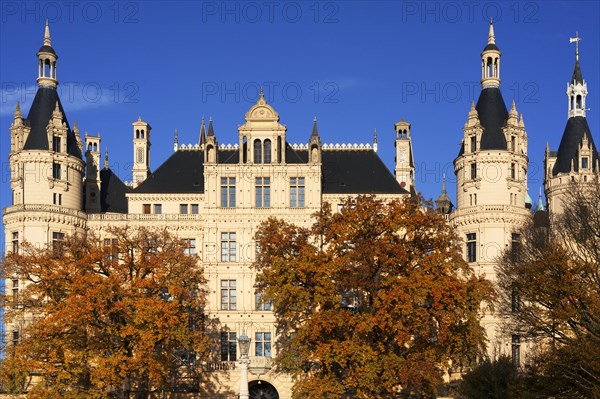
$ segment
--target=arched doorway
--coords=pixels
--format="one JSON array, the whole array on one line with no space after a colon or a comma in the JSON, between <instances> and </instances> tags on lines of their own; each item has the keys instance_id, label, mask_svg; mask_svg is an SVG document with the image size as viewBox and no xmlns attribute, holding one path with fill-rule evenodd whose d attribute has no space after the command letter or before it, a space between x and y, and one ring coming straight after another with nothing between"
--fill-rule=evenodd
<instances>
[{"instance_id":1,"label":"arched doorway","mask_svg":"<svg viewBox=\"0 0 600 399\"><path fill-rule=\"evenodd\" d=\"M250 399L279 399L278 393L274 386L269 383L265 381L260 380L257 380L249 382L249 393Z\"/></svg>"}]
</instances>

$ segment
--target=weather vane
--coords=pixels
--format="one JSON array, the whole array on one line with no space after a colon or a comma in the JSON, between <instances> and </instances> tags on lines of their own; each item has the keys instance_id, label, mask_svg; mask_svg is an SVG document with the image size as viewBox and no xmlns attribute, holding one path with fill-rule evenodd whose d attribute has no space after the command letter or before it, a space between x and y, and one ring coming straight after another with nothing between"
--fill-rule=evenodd
<instances>
[{"instance_id":1,"label":"weather vane","mask_svg":"<svg viewBox=\"0 0 600 399\"><path fill-rule=\"evenodd\" d=\"M578 36L578 32L576 32L576 37L574 38L570 38L570 43L576 42L576 60L578 60L578 42L583 39Z\"/></svg>"}]
</instances>

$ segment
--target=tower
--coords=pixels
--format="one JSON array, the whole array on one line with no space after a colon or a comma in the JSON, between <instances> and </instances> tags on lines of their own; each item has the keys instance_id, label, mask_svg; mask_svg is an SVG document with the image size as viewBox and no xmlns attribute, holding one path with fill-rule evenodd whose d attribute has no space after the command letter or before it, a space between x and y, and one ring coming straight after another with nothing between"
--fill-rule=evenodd
<instances>
[{"instance_id":1,"label":"tower","mask_svg":"<svg viewBox=\"0 0 600 399\"><path fill-rule=\"evenodd\" d=\"M140 116L138 120L132 123L133 127L133 140L134 160L132 174L134 186L138 186L140 184L147 178L150 173L150 148L151 144L150 139L151 126L146 122L142 121Z\"/></svg>"},{"instance_id":2,"label":"tower","mask_svg":"<svg viewBox=\"0 0 600 399\"><path fill-rule=\"evenodd\" d=\"M204 148L204 162L207 163L214 163L214 164L218 163L218 143L215 135L212 120L212 116L209 119L209 124L208 133L206 138L206 142Z\"/></svg>"},{"instance_id":3,"label":"tower","mask_svg":"<svg viewBox=\"0 0 600 399\"><path fill-rule=\"evenodd\" d=\"M557 152L551 151L547 143L544 162L545 167L544 186L549 211L552 216L562 212L565 196L570 189L570 184L585 184L600 173L600 157L594 142L586 117L586 110L587 82L583 79L579 61L579 53L578 44L581 39L577 34L575 38L570 39L571 43L576 43L576 58L573 73L570 81L567 85L568 109L568 119Z\"/></svg>"},{"instance_id":4,"label":"tower","mask_svg":"<svg viewBox=\"0 0 600 399\"><path fill-rule=\"evenodd\" d=\"M414 185L414 173L415 169L411 138L410 135L411 124L403 119L394 125L396 134L395 145L396 152L395 161L396 161L395 174L396 180L400 183L401 187L414 194L416 191Z\"/></svg>"},{"instance_id":5,"label":"tower","mask_svg":"<svg viewBox=\"0 0 600 399\"><path fill-rule=\"evenodd\" d=\"M85 199L85 210L89 213L97 213L101 212L100 195L101 186L100 169L100 136L91 136L85 133L86 159Z\"/></svg>"},{"instance_id":6,"label":"tower","mask_svg":"<svg viewBox=\"0 0 600 399\"><path fill-rule=\"evenodd\" d=\"M312 132L309 141L309 163L317 164L321 162L321 142L317 126L317 119L315 115L314 119Z\"/></svg>"},{"instance_id":7,"label":"tower","mask_svg":"<svg viewBox=\"0 0 600 399\"><path fill-rule=\"evenodd\" d=\"M456 211L450 214L450 222L464 241L465 258L475 272L493 282L496 278L495 266L497 258L519 238L519 230L532 217L526 207L527 187L527 136L522 116L518 114L514 100L509 112L506 107L500 89L500 50L496 44L493 26L490 22L487 44L481 54L481 92L476 105L472 103L463 130L460 151L454 162L454 170L456 177ZM488 339L488 356L493 359L502 354L511 354L511 345L520 343L520 336L507 334L501 330L503 316L498 309L493 312L486 311L482 320Z\"/></svg>"}]
</instances>

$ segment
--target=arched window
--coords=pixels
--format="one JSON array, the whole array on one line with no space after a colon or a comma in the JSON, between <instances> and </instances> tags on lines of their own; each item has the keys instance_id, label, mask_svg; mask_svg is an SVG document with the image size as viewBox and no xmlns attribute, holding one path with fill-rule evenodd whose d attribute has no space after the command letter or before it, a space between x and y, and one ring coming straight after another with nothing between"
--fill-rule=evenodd
<instances>
[{"instance_id":1,"label":"arched window","mask_svg":"<svg viewBox=\"0 0 600 399\"><path fill-rule=\"evenodd\" d=\"M262 163L262 146L260 140L256 139L254 142L254 163Z\"/></svg>"},{"instance_id":2,"label":"arched window","mask_svg":"<svg viewBox=\"0 0 600 399\"><path fill-rule=\"evenodd\" d=\"M576 108L578 109L582 109L582 97L581 95L577 95L576 100Z\"/></svg>"},{"instance_id":3,"label":"arched window","mask_svg":"<svg viewBox=\"0 0 600 399\"><path fill-rule=\"evenodd\" d=\"M493 75L493 61L491 57L488 57L487 62L487 77L492 77Z\"/></svg>"},{"instance_id":4,"label":"arched window","mask_svg":"<svg viewBox=\"0 0 600 399\"><path fill-rule=\"evenodd\" d=\"M139 139L140 137L140 132L138 128L136 131L136 139Z\"/></svg>"},{"instance_id":5,"label":"arched window","mask_svg":"<svg viewBox=\"0 0 600 399\"><path fill-rule=\"evenodd\" d=\"M143 129L140 131L141 135L141 139L144 139L144 130Z\"/></svg>"},{"instance_id":6,"label":"arched window","mask_svg":"<svg viewBox=\"0 0 600 399\"><path fill-rule=\"evenodd\" d=\"M264 142L264 163L267 164L271 163L271 141L268 139L267 138Z\"/></svg>"},{"instance_id":7,"label":"arched window","mask_svg":"<svg viewBox=\"0 0 600 399\"><path fill-rule=\"evenodd\" d=\"M243 157L242 161L244 164L247 163L247 150L248 152L247 143L247 138L245 135L243 138L243 142L242 151Z\"/></svg>"}]
</instances>

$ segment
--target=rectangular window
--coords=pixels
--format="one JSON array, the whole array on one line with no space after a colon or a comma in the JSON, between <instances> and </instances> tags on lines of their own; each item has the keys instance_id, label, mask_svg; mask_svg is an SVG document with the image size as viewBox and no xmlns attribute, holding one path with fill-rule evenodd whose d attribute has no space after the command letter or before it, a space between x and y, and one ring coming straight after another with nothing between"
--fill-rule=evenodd
<instances>
[{"instance_id":1,"label":"rectangular window","mask_svg":"<svg viewBox=\"0 0 600 399\"><path fill-rule=\"evenodd\" d=\"M471 179L476 179L477 177L477 164L475 163L473 163L470 165Z\"/></svg>"},{"instance_id":2,"label":"rectangular window","mask_svg":"<svg viewBox=\"0 0 600 399\"><path fill-rule=\"evenodd\" d=\"M226 208L234 208L236 205L236 179L233 177L221 177L221 207Z\"/></svg>"},{"instance_id":3,"label":"rectangular window","mask_svg":"<svg viewBox=\"0 0 600 399\"><path fill-rule=\"evenodd\" d=\"M295 207L302 208L305 206L305 181L304 177L294 177L290 179L290 207L297 208Z\"/></svg>"},{"instance_id":4,"label":"rectangular window","mask_svg":"<svg viewBox=\"0 0 600 399\"><path fill-rule=\"evenodd\" d=\"M149 204L143 204L143 214L150 214L151 212L151 205Z\"/></svg>"},{"instance_id":5,"label":"rectangular window","mask_svg":"<svg viewBox=\"0 0 600 399\"><path fill-rule=\"evenodd\" d=\"M221 280L221 310L236 310L237 308L236 281L237 280Z\"/></svg>"},{"instance_id":6,"label":"rectangular window","mask_svg":"<svg viewBox=\"0 0 600 399\"><path fill-rule=\"evenodd\" d=\"M20 337L19 331L18 330L14 330L12 334L12 342L13 346L15 346L19 343Z\"/></svg>"},{"instance_id":7,"label":"rectangular window","mask_svg":"<svg viewBox=\"0 0 600 399\"><path fill-rule=\"evenodd\" d=\"M58 232L53 232L52 235L52 247L54 251L60 251L62 243L63 240L64 242L64 233Z\"/></svg>"},{"instance_id":8,"label":"rectangular window","mask_svg":"<svg viewBox=\"0 0 600 399\"><path fill-rule=\"evenodd\" d=\"M270 207L270 177L257 177L255 181L255 187L256 207L263 207L265 208Z\"/></svg>"},{"instance_id":9,"label":"rectangular window","mask_svg":"<svg viewBox=\"0 0 600 399\"><path fill-rule=\"evenodd\" d=\"M188 212L188 204L180 204L179 209L179 213L182 214L187 214Z\"/></svg>"},{"instance_id":10,"label":"rectangular window","mask_svg":"<svg viewBox=\"0 0 600 399\"><path fill-rule=\"evenodd\" d=\"M260 356L271 357L271 332L255 332L255 355Z\"/></svg>"},{"instance_id":11,"label":"rectangular window","mask_svg":"<svg viewBox=\"0 0 600 399\"><path fill-rule=\"evenodd\" d=\"M262 299L262 294L258 291L255 295L255 306L256 310L263 311L270 311L271 309L271 301L269 301Z\"/></svg>"},{"instance_id":12,"label":"rectangular window","mask_svg":"<svg viewBox=\"0 0 600 399\"><path fill-rule=\"evenodd\" d=\"M588 169L589 167L589 161L588 157L582 157L581 160L581 168L584 169Z\"/></svg>"},{"instance_id":13,"label":"rectangular window","mask_svg":"<svg viewBox=\"0 0 600 399\"><path fill-rule=\"evenodd\" d=\"M199 212L199 204L191 204L191 214L198 214Z\"/></svg>"},{"instance_id":14,"label":"rectangular window","mask_svg":"<svg viewBox=\"0 0 600 399\"><path fill-rule=\"evenodd\" d=\"M12 279L12 290L13 304L16 308L19 304L19 280L17 279Z\"/></svg>"},{"instance_id":15,"label":"rectangular window","mask_svg":"<svg viewBox=\"0 0 600 399\"><path fill-rule=\"evenodd\" d=\"M513 335L512 338L512 360L515 367L519 367L520 363L520 336L518 335Z\"/></svg>"},{"instance_id":16,"label":"rectangular window","mask_svg":"<svg viewBox=\"0 0 600 399\"><path fill-rule=\"evenodd\" d=\"M512 233L511 238L511 255L513 259L516 259L518 255L520 248L520 242L521 238L519 233Z\"/></svg>"},{"instance_id":17,"label":"rectangular window","mask_svg":"<svg viewBox=\"0 0 600 399\"><path fill-rule=\"evenodd\" d=\"M118 259L118 249L117 245L118 241L116 238L106 238L104 239L105 261L108 261L107 262Z\"/></svg>"},{"instance_id":18,"label":"rectangular window","mask_svg":"<svg viewBox=\"0 0 600 399\"><path fill-rule=\"evenodd\" d=\"M53 138L52 147L54 152L60 152L61 150L61 138L58 136L53 136Z\"/></svg>"},{"instance_id":19,"label":"rectangular window","mask_svg":"<svg viewBox=\"0 0 600 399\"><path fill-rule=\"evenodd\" d=\"M514 314L520 311L520 298L518 289L516 285L517 284L513 284L511 291L511 310Z\"/></svg>"},{"instance_id":20,"label":"rectangular window","mask_svg":"<svg viewBox=\"0 0 600 399\"><path fill-rule=\"evenodd\" d=\"M237 361L237 336L236 332L221 332L221 361Z\"/></svg>"},{"instance_id":21,"label":"rectangular window","mask_svg":"<svg viewBox=\"0 0 600 399\"><path fill-rule=\"evenodd\" d=\"M477 140L476 136L472 136L470 139L471 152L476 152L477 148L476 147Z\"/></svg>"},{"instance_id":22,"label":"rectangular window","mask_svg":"<svg viewBox=\"0 0 600 399\"><path fill-rule=\"evenodd\" d=\"M186 255L192 255L196 254L196 239L192 238L188 238L190 239L184 239L184 246L185 244L184 253Z\"/></svg>"},{"instance_id":23,"label":"rectangular window","mask_svg":"<svg viewBox=\"0 0 600 399\"><path fill-rule=\"evenodd\" d=\"M511 151L515 152L516 150L516 138L517 137L513 136L511 138Z\"/></svg>"},{"instance_id":24,"label":"rectangular window","mask_svg":"<svg viewBox=\"0 0 600 399\"><path fill-rule=\"evenodd\" d=\"M18 232L12 232L12 252L14 253L18 253L19 247L19 236Z\"/></svg>"},{"instance_id":25,"label":"rectangular window","mask_svg":"<svg viewBox=\"0 0 600 399\"><path fill-rule=\"evenodd\" d=\"M236 232L221 232L221 262L236 262Z\"/></svg>"},{"instance_id":26,"label":"rectangular window","mask_svg":"<svg viewBox=\"0 0 600 399\"><path fill-rule=\"evenodd\" d=\"M512 179L516 179L516 167L514 163L511 163L510 170L510 175Z\"/></svg>"},{"instance_id":27,"label":"rectangular window","mask_svg":"<svg viewBox=\"0 0 600 399\"><path fill-rule=\"evenodd\" d=\"M154 204L154 214L162 214L162 204Z\"/></svg>"},{"instance_id":28,"label":"rectangular window","mask_svg":"<svg viewBox=\"0 0 600 399\"><path fill-rule=\"evenodd\" d=\"M467 234L467 261L470 262L476 262L477 257L476 256L476 234L474 233L469 233L471 234Z\"/></svg>"},{"instance_id":29,"label":"rectangular window","mask_svg":"<svg viewBox=\"0 0 600 399\"><path fill-rule=\"evenodd\" d=\"M58 163L53 163L53 171L52 169L54 179L61 179L61 165Z\"/></svg>"}]
</instances>

